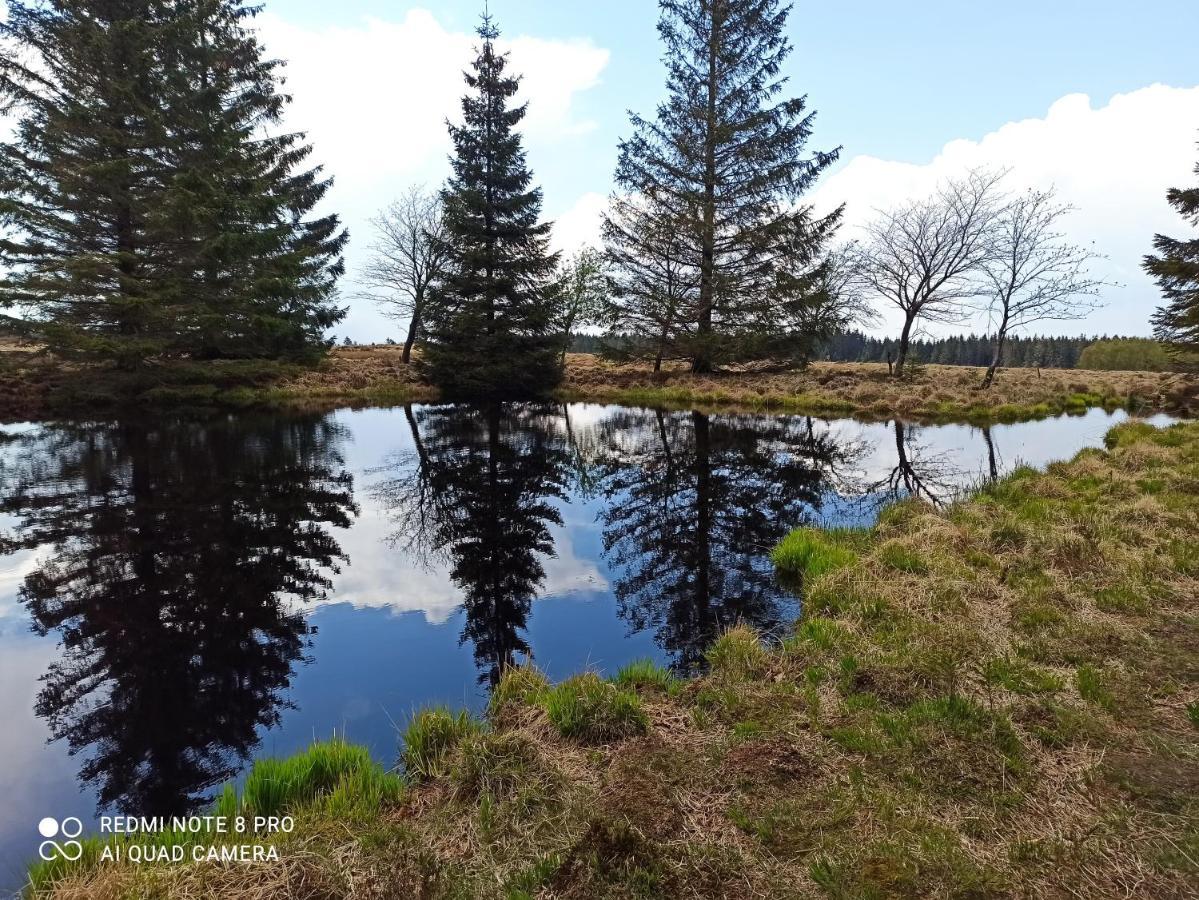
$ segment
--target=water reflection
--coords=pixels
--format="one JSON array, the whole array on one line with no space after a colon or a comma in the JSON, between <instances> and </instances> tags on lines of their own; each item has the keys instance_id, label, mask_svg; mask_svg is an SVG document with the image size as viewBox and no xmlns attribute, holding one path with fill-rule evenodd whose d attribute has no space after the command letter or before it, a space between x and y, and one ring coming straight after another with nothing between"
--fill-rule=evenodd
<instances>
[{"instance_id":1,"label":"water reflection","mask_svg":"<svg viewBox=\"0 0 1199 900\"><path fill-rule=\"evenodd\" d=\"M567 447L555 409L540 405L493 405L485 407L429 407L407 415L414 449L408 461L399 463L395 476L376 487L375 496L389 505L395 529L388 538L392 546L420 554L425 559L448 559L452 581L461 590L466 622L461 639L472 644L482 683L494 685L505 667L532 654L524 633L531 607L545 580L543 558L555 554L550 528L564 522L553 501L566 501Z\"/></svg>"},{"instance_id":2,"label":"water reflection","mask_svg":"<svg viewBox=\"0 0 1199 900\"><path fill-rule=\"evenodd\" d=\"M702 668L704 651L719 631L739 621L769 632L797 613L795 597L777 584L767 553L790 528L813 520L829 491L848 482L861 448L808 419L641 411L621 413L604 422L600 489L607 501L602 512L605 555L618 574L614 588L620 614L634 630L652 629L677 670L690 673Z\"/></svg>"},{"instance_id":3,"label":"water reflection","mask_svg":"<svg viewBox=\"0 0 1199 900\"><path fill-rule=\"evenodd\" d=\"M3 549L41 548L39 561L18 592L38 634L58 633L62 653L42 678L35 711L49 723L51 736L84 758L78 778L95 786L99 807L117 807L145 815L169 815L191 810L206 801L212 788L236 774L258 745L259 730L277 723L295 665L302 659L311 631L304 614L292 601L315 601L327 596L342 553L327 526L348 527L355 512L351 481L336 450L343 430L319 418L230 417L203 423L178 420L49 426L23 438L22 465L7 473L1 512L17 517L18 527Z\"/></svg>"},{"instance_id":4,"label":"water reflection","mask_svg":"<svg viewBox=\"0 0 1199 900\"><path fill-rule=\"evenodd\" d=\"M139 815L169 814L198 804L256 753L295 753L314 737L345 727L386 763L394 759L396 724L424 703L481 706L502 667L531 656L556 679L593 665L607 673L644 655L687 673L702 668L704 650L721 628L740 620L766 631L787 625L799 602L775 583L767 551L795 525L869 525L883 502L914 495L941 506L981 479L1000 477L1017 461L1039 466L1095 445L1116 420L1104 413L983 429L545 404L495 407L417 407L337 412L328 416L239 414L201 421L178 418L0 428L0 580L0 758L19 762L0 771L0 891L36 849L29 824L48 814L84 814L88 805ZM351 471L368 486L355 504Z\"/></svg>"}]
</instances>

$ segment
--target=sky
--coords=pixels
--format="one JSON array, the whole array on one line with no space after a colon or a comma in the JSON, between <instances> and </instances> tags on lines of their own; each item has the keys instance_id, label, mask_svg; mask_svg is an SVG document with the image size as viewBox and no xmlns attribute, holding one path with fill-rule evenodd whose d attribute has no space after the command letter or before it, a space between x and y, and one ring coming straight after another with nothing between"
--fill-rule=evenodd
<instances>
[{"instance_id":1,"label":"sky","mask_svg":"<svg viewBox=\"0 0 1199 900\"><path fill-rule=\"evenodd\" d=\"M1191 0L1019 0L965 3L960 0L851 0L834 4L796 0L787 29L795 50L785 69L792 94L805 94L817 117L811 149L842 148L841 161L824 175L809 199L820 211L847 203L846 240L877 210L929 191L938 180L979 165L1010 168L1008 188L1053 187L1076 209L1063 228L1068 237L1105 256L1092 271L1106 282L1102 308L1084 322L1048 323L1046 333L1146 333L1159 294L1138 266L1156 231L1185 235L1187 227L1164 202L1167 187L1192 183L1199 154L1199 73L1192 44L1199 27L1199 3ZM335 332L362 342L402 337L403 324L384 319L368 301L354 298L354 279L370 251L370 217L413 182L436 188L448 172L446 119L457 117L482 0L337 0L268 0L257 24L270 53L288 61L289 127L304 129L336 182L327 202L352 232L342 301L351 311ZM544 193L544 216L554 221L555 245L567 251L598 240L598 221L611 187L619 139L629 134L628 111L650 114L664 92L656 4L645 0L490 0L529 108L524 130L528 160ZM894 317L883 317L879 331L894 328Z\"/></svg>"}]
</instances>

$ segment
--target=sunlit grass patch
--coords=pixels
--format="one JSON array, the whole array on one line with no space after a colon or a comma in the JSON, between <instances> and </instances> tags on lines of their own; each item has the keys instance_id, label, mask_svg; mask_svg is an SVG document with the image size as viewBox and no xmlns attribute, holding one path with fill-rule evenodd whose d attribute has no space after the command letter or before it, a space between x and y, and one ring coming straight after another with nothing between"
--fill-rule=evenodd
<instances>
[{"instance_id":1,"label":"sunlit grass patch","mask_svg":"<svg viewBox=\"0 0 1199 900\"><path fill-rule=\"evenodd\" d=\"M503 799L522 788L544 783L550 778L540 751L534 743L523 735L512 733L479 732L465 738L458 747L451 774L451 778L458 792L468 797L488 796L494 799Z\"/></svg>"},{"instance_id":2,"label":"sunlit grass patch","mask_svg":"<svg viewBox=\"0 0 1199 900\"><path fill-rule=\"evenodd\" d=\"M768 661L768 655L757 634L745 627L736 627L728 630L715 641L707 652L706 657L713 673L735 679L753 678L763 673Z\"/></svg>"},{"instance_id":3,"label":"sunlit grass patch","mask_svg":"<svg viewBox=\"0 0 1199 900\"><path fill-rule=\"evenodd\" d=\"M360 787L365 798L391 796L390 791L400 783L394 776L386 776L370 756L367 748L338 739L312 745L308 750L290 757L261 759L255 762L242 788L242 807L257 816L278 815L282 810L306 802L340 787L343 799Z\"/></svg>"},{"instance_id":4,"label":"sunlit grass patch","mask_svg":"<svg viewBox=\"0 0 1199 900\"><path fill-rule=\"evenodd\" d=\"M1110 688L1107 677L1099 668L1090 664L1085 664L1078 667L1076 674L1077 685L1080 696L1085 700L1110 711L1114 711L1116 704L1115 696Z\"/></svg>"},{"instance_id":5,"label":"sunlit grass patch","mask_svg":"<svg viewBox=\"0 0 1199 900\"><path fill-rule=\"evenodd\" d=\"M403 748L400 757L404 772L410 779L417 780L441 777L447 773L450 753L466 738L480 732L482 725L463 710L455 712L443 707L422 709L415 714L403 734Z\"/></svg>"},{"instance_id":6,"label":"sunlit grass patch","mask_svg":"<svg viewBox=\"0 0 1199 900\"><path fill-rule=\"evenodd\" d=\"M615 684L628 688L651 688L670 694L677 692L681 682L670 670L658 665L649 659L641 659L629 663L622 667L612 679Z\"/></svg>"},{"instance_id":7,"label":"sunlit grass patch","mask_svg":"<svg viewBox=\"0 0 1199 900\"><path fill-rule=\"evenodd\" d=\"M920 575L929 572L929 563L922 554L908 545L894 541L889 541L880 548L878 556L883 563L893 569L906 573Z\"/></svg>"},{"instance_id":8,"label":"sunlit grass patch","mask_svg":"<svg viewBox=\"0 0 1199 900\"><path fill-rule=\"evenodd\" d=\"M857 559L868 532L860 529L821 529L802 527L792 531L772 550L771 559L777 569L789 575L807 579L816 578L825 573L848 565Z\"/></svg>"},{"instance_id":9,"label":"sunlit grass patch","mask_svg":"<svg viewBox=\"0 0 1199 900\"><path fill-rule=\"evenodd\" d=\"M530 664L518 667L514 666L505 669L497 685L493 688L490 700L490 707L494 710L509 704L536 704L549 687L549 681L539 669Z\"/></svg>"},{"instance_id":10,"label":"sunlit grass patch","mask_svg":"<svg viewBox=\"0 0 1199 900\"><path fill-rule=\"evenodd\" d=\"M1062 690L1065 686L1063 680L1053 673L1035 666L1017 656L1005 655L989 659L983 667L983 676L986 682L1018 694L1037 694L1052 693Z\"/></svg>"},{"instance_id":11,"label":"sunlit grass patch","mask_svg":"<svg viewBox=\"0 0 1199 900\"><path fill-rule=\"evenodd\" d=\"M648 719L636 694L602 679L594 673L585 673L569 679L546 691L541 701L551 723L563 737L589 742L615 740L645 732L648 727Z\"/></svg>"}]
</instances>

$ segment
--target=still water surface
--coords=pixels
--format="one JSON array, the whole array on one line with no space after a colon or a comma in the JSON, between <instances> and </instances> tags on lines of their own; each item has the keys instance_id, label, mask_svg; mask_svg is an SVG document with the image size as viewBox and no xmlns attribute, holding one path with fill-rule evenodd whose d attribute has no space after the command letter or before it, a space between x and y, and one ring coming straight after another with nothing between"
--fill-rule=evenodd
<instances>
[{"instance_id":1,"label":"still water surface","mask_svg":"<svg viewBox=\"0 0 1199 900\"><path fill-rule=\"evenodd\" d=\"M530 658L556 679L590 666L605 673L647 656L687 674L702 668L704 647L728 624L743 620L766 632L784 628L798 613L798 600L776 583L766 555L782 535L799 524L869 524L887 501L915 493L937 504L1020 463L1043 465L1098 443L1122 413L1085 415L983 429L572 405L508 405L490 408L428 406L304 415L246 413L201 420L174 417L0 427L0 891L19 887L43 816L168 815L196 809L256 755L290 753L337 730L391 764L397 753L396 731L419 706L438 703L480 708L503 665Z\"/></svg>"}]
</instances>

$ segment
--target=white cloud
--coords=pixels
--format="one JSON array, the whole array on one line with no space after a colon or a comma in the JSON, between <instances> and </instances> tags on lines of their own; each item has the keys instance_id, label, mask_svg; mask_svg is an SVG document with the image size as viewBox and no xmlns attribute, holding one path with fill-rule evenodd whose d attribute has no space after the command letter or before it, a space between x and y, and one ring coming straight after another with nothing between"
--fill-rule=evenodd
<instances>
[{"instance_id":1,"label":"white cloud","mask_svg":"<svg viewBox=\"0 0 1199 900\"><path fill-rule=\"evenodd\" d=\"M1148 319L1160 300L1155 286L1139 267L1155 233L1185 233L1186 226L1165 202L1166 188L1193 183L1199 133L1199 87L1181 88L1155 85L1113 97L1106 106L1094 107L1087 95L1069 94L1055 102L1044 117L1008 123L979 140L953 140L930 163L914 164L858 155L822 183L813 198L819 209L847 202L847 237L877 209L929 192L938 180L981 166L1010 168L1009 188L1057 186L1060 197L1077 208L1062 229L1071 239L1109 257L1093 269L1100 277L1123 286L1104 291L1106 307L1082 322L1046 323L1059 333L1096 332L1149 333Z\"/></svg>"},{"instance_id":2,"label":"white cloud","mask_svg":"<svg viewBox=\"0 0 1199 900\"><path fill-rule=\"evenodd\" d=\"M586 245L597 247L601 246L601 223L602 217L607 208L608 199L603 195L592 191L582 195L571 208L557 218L553 225L552 243L554 248L568 254Z\"/></svg>"},{"instance_id":3,"label":"white cloud","mask_svg":"<svg viewBox=\"0 0 1199 900\"><path fill-rule=\"evenodd\" d=\"M307 132L316 156L336 178L335 205L352 220L385 204L398 185L420 180L437 181L445 174L449 142L445 120L459 118L461 98L465 90L462 72L469 68L478 39L475 34L446 30L428 10L414 9L399 22L370 17L354 25L307 27L268 13L258 20L263 42L271 54L286 61L286 89L294 98L287 114L287 126ZM517 37L498 41L500 50L510 52L510 70L523 76L519 101L529 101L528 114L522 126L529 145L543 145L590 130L595 123L575 115L576 96L597 84L610 54L587 41Z\"/></svg>"},{"instance_id":4,"label":"white cloud","mask_svg":"<svg viewBox=\"0 0 1199 900\"><path fill-rule=\"evenodd\" d=\"M423 183L435 188L448 172L447 156L451 148L445 121L460 118L464 70L469 69L479 38L472 32L448 30L426 9L412 9L399 21L371 17L349 25L304 26L268 12L257 20L268 53L285 61L286 90L293 98L286 120L287 128L305 131L314 148L314 156L336 180L325 206L338 212L353 238L347 256L350 277L342 285L347 293L370 243L369 219L410 183ZM597 85L609 60L610 52L585 39L564 40L517 36L498 40L499 50L509 52L509 70L523 78L517 102L528 102L528 113L521 127L533 169L540 154L550 152L563 141L594 130L596 123L577 112L578 95ZM367 304L353 303L349 317L337 330L363 340L398 332Z\"/></svg>"}]
</instances>

